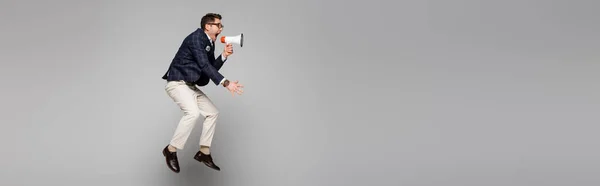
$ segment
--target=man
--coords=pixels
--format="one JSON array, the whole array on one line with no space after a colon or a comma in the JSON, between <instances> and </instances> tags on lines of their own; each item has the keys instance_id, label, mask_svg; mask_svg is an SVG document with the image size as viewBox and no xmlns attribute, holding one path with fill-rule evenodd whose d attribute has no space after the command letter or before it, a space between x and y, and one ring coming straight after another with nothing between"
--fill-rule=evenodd
<instances>
[{"instance_id":1,"label":"man","mask_svg":"<svg viewBox=\"0 0 600 186\"><path fill-rule=\"evenodd\" d=\"M220 172L220 168L214 163L209 149L214 135L216 121L219 115L219 111L212 102L196 85L201 86L205 86L212 80L217 85L223 86L234 95L237 93L241 96L243 86L236 81L231 82L218 72L228 57L233 54L232 44L228 44L221 55L215 59L214 53L216 37L221 33L223 26L221 22L222 15L214 13L207 13L201 20L199 28L187 36L183 41L169 67L162 79L167 80L165 91L180 108L184 114L179 122L174 134L170 142L163 150L167 165L173 171L177 173L180 171L177 155L177 149L183 149L190 134L200 116L204 116L204 119L200 142L200 148L193 158Z\"/></svg>"}]
</instances>

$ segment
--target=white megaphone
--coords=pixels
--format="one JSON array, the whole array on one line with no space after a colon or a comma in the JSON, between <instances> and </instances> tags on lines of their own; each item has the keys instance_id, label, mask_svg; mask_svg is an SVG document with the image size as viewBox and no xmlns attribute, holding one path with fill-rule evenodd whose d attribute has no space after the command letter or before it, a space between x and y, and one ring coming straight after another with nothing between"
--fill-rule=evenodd
<instances>
[{"instance_id":1,"label":"white megaphone","mask_svg":"<svg viewBox=\"0 0 600 186\"><path fill-rule=\"evenodd\" d=\"M239 34L241 35L233 36L222 36L220 39L221 43L225 43L226 44L231 43L235 43L240 45L240 47L243 47L243 33Z\"/></svg>"}]
</instances>

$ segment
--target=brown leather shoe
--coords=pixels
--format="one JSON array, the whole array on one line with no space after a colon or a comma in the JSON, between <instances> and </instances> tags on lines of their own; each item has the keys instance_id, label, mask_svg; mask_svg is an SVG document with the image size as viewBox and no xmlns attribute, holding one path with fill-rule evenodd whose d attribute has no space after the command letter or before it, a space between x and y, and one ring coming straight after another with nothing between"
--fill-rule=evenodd
<instances>
[{"instance_id":1,"label":"brown leather shoe","mask_svg":"<svg viewBox=\"0 0 600 186\"><path fill-rule=\"evenodd\" d=\"M168 149L168 144L163 150L163 154L165 157L167 166L173 171L176 173L180 173L180 169L177 156L177 152L170 152Z\"/></svg>"},{"instance_id":2,"label":"brown leather shoe","mask_svg":"<svg viewBox=\"0 0 600 186\"><path fill-rule=\"evenodd\" d=\"M220 171L220 167L216 165L215 164L212 159L211 155L209 154L204 154L200 151L199 151L195 154L194 159L203 163L207 166L215 170Z\"/></svg>"}]
</instances>

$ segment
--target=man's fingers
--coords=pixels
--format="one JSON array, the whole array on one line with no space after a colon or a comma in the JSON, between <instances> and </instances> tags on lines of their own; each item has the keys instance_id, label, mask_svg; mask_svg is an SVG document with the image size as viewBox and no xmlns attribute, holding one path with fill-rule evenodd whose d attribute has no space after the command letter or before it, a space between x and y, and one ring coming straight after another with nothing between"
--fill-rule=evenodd
<instances>
[{"instance_id":1,"label":"man's fingers","mask_svg":"<svg viewBox=\"0 0 600 186\"><path fill-rule=\"evenodd\" d=\"M243 90L241 88L245 87L241 84L239 84L239 80L237 80L233 82L236 86L235 87L237 88L233 88L235 89L231 91L233 95L236 93L239 95L242 95L243 94Z\"/></svg>"}]
</instances>

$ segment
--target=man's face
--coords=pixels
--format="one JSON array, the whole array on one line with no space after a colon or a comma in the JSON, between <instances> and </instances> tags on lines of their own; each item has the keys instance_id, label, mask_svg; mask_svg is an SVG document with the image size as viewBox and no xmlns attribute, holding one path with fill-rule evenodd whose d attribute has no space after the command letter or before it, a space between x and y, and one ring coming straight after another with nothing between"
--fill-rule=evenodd
<instances>
[{"instance_id":1,"label":"man's face","mask_svg":"<svg viewBox=\"0 0 600 186\"><path fill-rule=\"evenodd\" d=\"M220 19L215 19L213 22L207 23L206 27L208 35L213 36L211 37L215 37L211 39L216 39L216 38L221 32L223 28L223 26Z\"/></svg>"}]
</instances>

